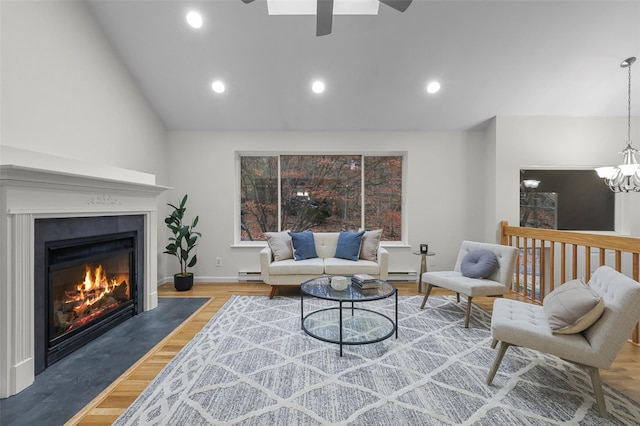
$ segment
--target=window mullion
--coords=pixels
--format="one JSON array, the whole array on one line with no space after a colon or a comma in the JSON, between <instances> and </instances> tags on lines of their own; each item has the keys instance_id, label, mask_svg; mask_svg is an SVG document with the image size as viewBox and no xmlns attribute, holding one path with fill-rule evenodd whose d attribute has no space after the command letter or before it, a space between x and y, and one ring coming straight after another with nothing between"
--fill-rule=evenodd
<instances>
[{"instance_id":1,"label":"window mullion","mask_svg":"<svg viewBox=\"0 0 640 426\"><path fill-rule=\"evenodd\" d=\"M278 155L277 165L278 175L277 183L278 187L277 192L277 201L278 199L277 206L278 210L277 214L278 218L278 231L282 231L282 184L281 159L281 155Z\"/></svg>"}]
</instances>

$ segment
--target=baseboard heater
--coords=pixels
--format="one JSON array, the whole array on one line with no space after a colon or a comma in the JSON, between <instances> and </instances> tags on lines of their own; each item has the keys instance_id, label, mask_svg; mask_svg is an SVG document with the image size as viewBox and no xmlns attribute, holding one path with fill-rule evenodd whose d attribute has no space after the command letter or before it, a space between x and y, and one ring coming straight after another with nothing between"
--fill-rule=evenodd
<instances>
[{"instance_id":1,"label":"baseboard heater","mask_svg":"<svg viewBox=\"0 0 640 426\"><path fill-rule=\"evenodd\" d=\"M418 277L418 273L414 271L409 271L405 272L389 272L387 280L397 282L416 282Z\"/></svg>"},{"instance_id":2,"label":"baseboard heater","mask_svg":"<svg viewBox=\"0 0 640 426\"><path fill-rule=\"evenodd\" d=\"M388 281L401 282L416 282L418 273L414 271L409 271L407 272L389 272L388 277ZM238 274L238 282L262 282L261 274L260 272L244 271L240 271Z\"/></svg>"},{"instance_id":3,"label":"baseboard heater","mask_svg":"<svg viewBox=\"0 0 640 426\"><path fill-rule=\"evenodd\" d=\"M262 282L261 274L258 270L258 272L246 271L240 271L238 274L238 281L241 282Z\"/></svg>"}]
</instances>

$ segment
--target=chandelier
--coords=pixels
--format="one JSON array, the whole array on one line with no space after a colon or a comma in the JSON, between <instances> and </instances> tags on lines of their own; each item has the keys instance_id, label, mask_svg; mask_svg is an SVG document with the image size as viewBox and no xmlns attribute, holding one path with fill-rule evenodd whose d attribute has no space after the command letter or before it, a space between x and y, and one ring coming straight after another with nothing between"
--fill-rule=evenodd
<instances>
[{"instance_id":1,"label":"chandelier","mask_svg":"<svg viewBox=\"0 0 640 426\"><path fill-rule=\"evenodd\" d=\"M621 165L616 166L600 167L595 169L598 174L613 192L640 192L640 166L635 156L639 151L632 147L631 134L631 66L636 61L636 57L631 57L624 60L620 65L621 68L628 68L628 121L627 125L628 135L626 148L619 154L623 154L623 161Z\"/></svg>"}]
</instances>

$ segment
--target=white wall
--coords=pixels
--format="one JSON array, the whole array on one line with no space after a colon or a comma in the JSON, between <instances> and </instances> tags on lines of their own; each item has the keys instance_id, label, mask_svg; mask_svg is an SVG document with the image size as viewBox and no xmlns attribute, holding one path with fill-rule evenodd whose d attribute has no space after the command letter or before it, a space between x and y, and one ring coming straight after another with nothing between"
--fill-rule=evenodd
<instances>
[{"instance_id":1,"label":"white wall","mask_svg":"<svg viewBox=\"0 0 640 426\"><path fill-rule=\"evenodd\" d=\"M511 225L519 224L519 207L517 202L519 191L519 169L541 167L586 169L604 165L615 165L621 162L622 156L617 153L626 146L627 134L627 117L503 117L496 117L496 206L493 220L496 224L501 220L507 220ZM615 214L624 216L625 224L616 223L616 230L635 236L640 236L640 225L637 218L640 214L638 193L618 194L617 201L623 211ZM636 126L632 128L632 140L640 140L640 127Z\"/></svg>"},{"instance_id":2,"label":"white wall","mask_svg":"<svg viewBox=\"0 0 640 426\"><path fill-rule=\"evenodd\" d=\"M209 133L169 132L167 154L169 158L184 157L187 167L170 168L170 183L175 188L170 197L177 202L183 193L189 193L188 217L198 213L203 237L198 250L199 264L193 269L197 277L235 278L240 270L259 271L258 247L234 247L234 219L237 212L235 151L321 152L407 151L408 155L405 204L409 234L408 246L391 248L390 271L419 270L419 257L412 254L425 241L437 255L435 261L438 268L452 267L461 239L481 239L483 235L484 208L483 185L483 165L477 160L485 148L482 133L472 132L423 133L417 132L243 132ZM177 261L169 259L170 270L166 272L168 277L175 272ZM222 267L215 267L215 257L222 257ZM471 214L468 206L473 206Z\"/></svg>"},{"instance_id":3,"label":"white wall","mask_svg":"<svg viewBox=\"0 0 640 426\"><path fill-rule=\"evenodd\" d=\"M0 144L6 152L19 153L13 148L66 158L92 164L112 166L155 175L157 185L169 185L164 143L166 134L163 125L102 33L84 2L76 1L0 1L0 43L1 47L0 98ZM161 210L166 202L162 194L158 202ZM164 224L160 222L160 230L164 233ZM60 161L59 167L65 167L66 162Z\"/></svg>"},{"instance_id":4,"label":"white wall","mask_svg":"<svg viewBox=\"0 0 640 426\"><path fill-rule=\"evenodd\" d=\"M159 184L167 184L164 157L164 127L99 29L84 1L1 1L0 6L1 74L1 122L0 145L12 147L155 174Z\"/></svg>"}]
</instances>

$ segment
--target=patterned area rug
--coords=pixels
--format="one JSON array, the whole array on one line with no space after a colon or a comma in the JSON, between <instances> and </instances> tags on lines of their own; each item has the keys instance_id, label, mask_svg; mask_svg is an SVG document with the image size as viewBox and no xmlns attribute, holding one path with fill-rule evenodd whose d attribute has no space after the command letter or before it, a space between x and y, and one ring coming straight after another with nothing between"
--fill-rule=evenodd
<instances>
[{"instance_id":1,"label":"patterned area rug","mask_svg":"<svg viewBox=\"0 0 640 426\"><path fill-rule=\"evenodd\" d=\"M490 347L489 314L475 308L469 330L463 327L465 303L456 303L454 296L430 297L426 310L420 310L421 296L399 298L399 338L391 337L381 342L358 346L344 346L344 357L339 356L338 345L314 339L300 329L300 298L234 296L188 345L169 363L140 396L114 424L119 425L165 424L170 425L240 424L247 425L409 425L560 425L640 424L640 406L605 384L605 395L610 415L608 421L599 417L588 375L578 368L557 358L520 348L509 348L492 386L486 386L485 379L497 352ZM393 298L365 304L390 317L394 316ZM315 309L325 307L327 302L305 298L305 314Z\"/></svg>"}]
</instances>

